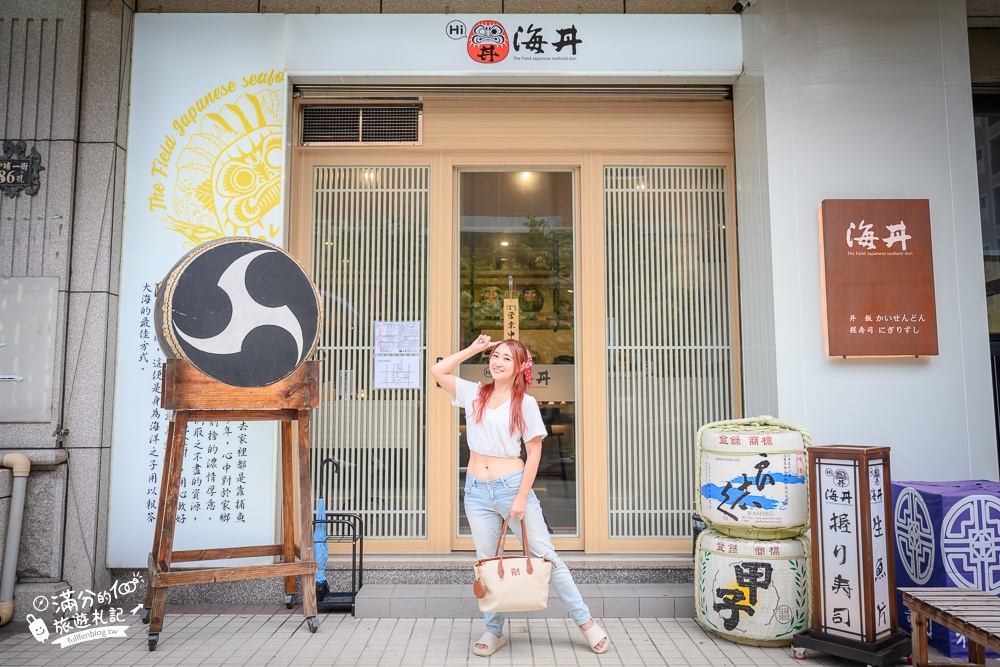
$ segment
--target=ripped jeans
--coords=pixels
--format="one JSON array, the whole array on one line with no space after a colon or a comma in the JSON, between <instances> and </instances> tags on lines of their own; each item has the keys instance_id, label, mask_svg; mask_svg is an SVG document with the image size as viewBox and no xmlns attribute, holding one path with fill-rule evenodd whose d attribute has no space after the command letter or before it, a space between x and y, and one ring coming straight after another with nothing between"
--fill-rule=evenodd
<instances>
[{"instance_id":1,"label":"ripped jeans","mask_svg":"<svg viewBox=\"0 0 1000 667\"><path fill-rule=\"evenodd\" d=\"M503 521L508 513L520 486L524 470L495 479L481 480L467 475L464 492L464 506L479 559L494 557ZM584 601L567 567L555 551L536 494L531 490L527 501L525 517L529 546L533 556L544 557L555 564L549 580L576 623L581 626L591 618L590 610ZM487 630L499 637L502 633L504 614L498 612L486 612L485 619ZM509 525L520 541L521 532L520 521L512 518Z\"/></svg>"}]
</instances>

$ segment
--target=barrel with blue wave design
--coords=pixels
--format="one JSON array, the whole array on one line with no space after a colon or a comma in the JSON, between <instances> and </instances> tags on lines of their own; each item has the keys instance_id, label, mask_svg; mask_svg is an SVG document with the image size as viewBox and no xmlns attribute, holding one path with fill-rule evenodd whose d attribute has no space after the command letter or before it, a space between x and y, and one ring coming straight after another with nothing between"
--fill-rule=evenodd
<instances>
[{"instance_id":1,"label":"barrel with blue wave design","mask_svg":"<svg viewBox=\"0 0 1000 667\"><path fill-rule=\"evenodd\" d=\"M704 428L699 432L698 453L698 511L705 522L723 534L735 537L757 539L782 539L802 535L809 526L809 497L807 483L805 443L801 432L761 424L757 431L748 431L744 428L727 431L723 422L715 428Z\"/></svg>"}]
</instances>

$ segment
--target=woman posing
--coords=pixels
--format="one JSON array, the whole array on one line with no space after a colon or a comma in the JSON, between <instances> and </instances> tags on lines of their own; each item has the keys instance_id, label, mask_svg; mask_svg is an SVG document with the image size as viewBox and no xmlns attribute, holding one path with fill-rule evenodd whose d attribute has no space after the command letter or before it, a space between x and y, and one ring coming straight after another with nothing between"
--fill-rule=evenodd
<instances>
[{"instance_id":1,"label":"woman posing","mask_svg":"<svg viewBox=\"0 0 1000 667\"><path fill-rule=\"evenodd\" d=\"M531 375L531 357L526 347L517 340L492 342L489 336L481 335L470 345L431 366L432 377L453 397L452 404L466 410L466 431L470 454L464 492L464 503L478 557L487 558L494 556L504 518L509 514L514 534L520 534L520 520L524 519L532 555L550 560L554 566L550 580L594 652L603 654L611 644L605 632L595 623L567 567L555 551L538 501L531 488L538 470L542 438L547 434L536 399L526 393ZM475 655L489 656L504 645L506 640L502 633L504 618L502 613L485 613L486 631L473 647ZM458 365L493 346L488 365L493 383L474 383L455 376L453 372ZM519 459L522 440L527 453L527 462Z\"/></svg>"}]
</instances>

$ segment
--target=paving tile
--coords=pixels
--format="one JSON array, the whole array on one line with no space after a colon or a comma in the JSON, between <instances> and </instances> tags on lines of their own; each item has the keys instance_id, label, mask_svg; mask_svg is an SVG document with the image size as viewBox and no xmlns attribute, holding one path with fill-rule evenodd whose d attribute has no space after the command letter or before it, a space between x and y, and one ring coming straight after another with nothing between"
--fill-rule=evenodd
<instances>
[{"instance_id":1,"label":"paving tile","mask_svg":"<svg viewBox=\"0 0 1000 667\"><path fill-rule=\"evenodd\" d=\"M608 632L613 650L600 657L590 652L571 618L539 616L509 619L505 629L509 644L487 661L471 656L470 645L483 632L482 618L356 618L346 614L326 614L318 632L309 634L301 619L260 605L249 611L245 604L239 614L221 612L199 613L204 607L169 616L156 652L146 651L145 633L136 627L127 639L80 644L64 651L50 644L36 644L25 628L0 630L0 665L132 665L226 667L230 665L363 665L367 667L387 665L436 667L454 665L557 666L668 665L696 667L731 664L770 667L798 667L788 648L764 648L739 645L703 631L693 618L594 616ZM606 604L664 605L674 602L681 604L684 598L649 596L613 597L602 598ZM808 657L820 667L847 667L856 664L812 651ZM426 606L450 603L450 598L426 597ZM933 653L933 661L946 664L956 662ZM1000 667L1000 660L989 659L988 667ZM400 605L412 602L412 598L399 598ZM391 599L379 599L377 603L390 605ZM554 599L553 608L562 602Z\"/></svg>"},{"instance_id":2,"label":"paving tile","mask_svg":"<svg viewBox=\"0 0 1000 667\"><path fill-rule=\"evenodd\" d=\"M639 598L633 597L604 597L604 615L610 617L639 617Z\"/></svg>"},{"instance_id":3,"label":"paving tile","mask_svg":"<svg viewBox=\"0 0 1000 667\"><path fill-rule=\"evenodd\" d=\"M367 584L362 587L358 594L357 598L367 598L371 597L384 598L392 597L394 591L397 586L394 585Z\"/></svg>"},{"instance_id":4,"label":"paving tile","mask_svg":"<svg viewBox=\"0 0 1000 667\"><path fill-rule=\"evenodd\" d=\"M371 598L363 600L359 598L355 603L357 615L364 617L388 617L392 598L386 598L382 599L376 598Z\"/></svg>"},{"instance_id":5,"label":"paving tile","mask_svg":"<svg viewBox=\"0 0 1000 667\"><path fill-rule=\"evenodd\" d=\"M693 598L677 598L674 602L674 617L679 619L683 618L686 619L695 617L696 613L695 603Z\"/></svg>"},{"instance_id":6,"label":"paving tile","mask_svg":"<svg viewBox=\"0 0 1000 667\"><path fill-rule=\"evenodd\" d=\"M673 597L647 597L638 599L639 605L638 616L642 618L656 617L663 618L673 618L675 611Z\"/></svg>"},{"instance_id":7,"label":"paving tile","mask_svg":"<svg viewBox=\"0 0 1000 667\"><path fill-rule=\"evenodd\" d=\"M390 601L390 615L394 618L412 618L423 617L425 614L425 605L426 599L423 597L404 597L402 598L395 598Z\"/></svg>"}]
</instances>

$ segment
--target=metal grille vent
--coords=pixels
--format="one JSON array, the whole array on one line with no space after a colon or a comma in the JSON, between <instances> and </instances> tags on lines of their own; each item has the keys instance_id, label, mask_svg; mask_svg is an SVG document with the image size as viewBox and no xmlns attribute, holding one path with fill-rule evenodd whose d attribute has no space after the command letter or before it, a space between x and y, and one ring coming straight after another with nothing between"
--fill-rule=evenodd
<instances>
[{"instance_id":1,"label":"metal grille vent","mask_svg":"<svg viewBox=\"0 0 1000 667\"><path fill-rule=\"evenodd\" d=\"M421 140L421 123L422 109L420 105L390 105L378 106L318 105L303 107L302 126L302 145L347 144L419 144Z\"/></svg>"}]
</instances>

